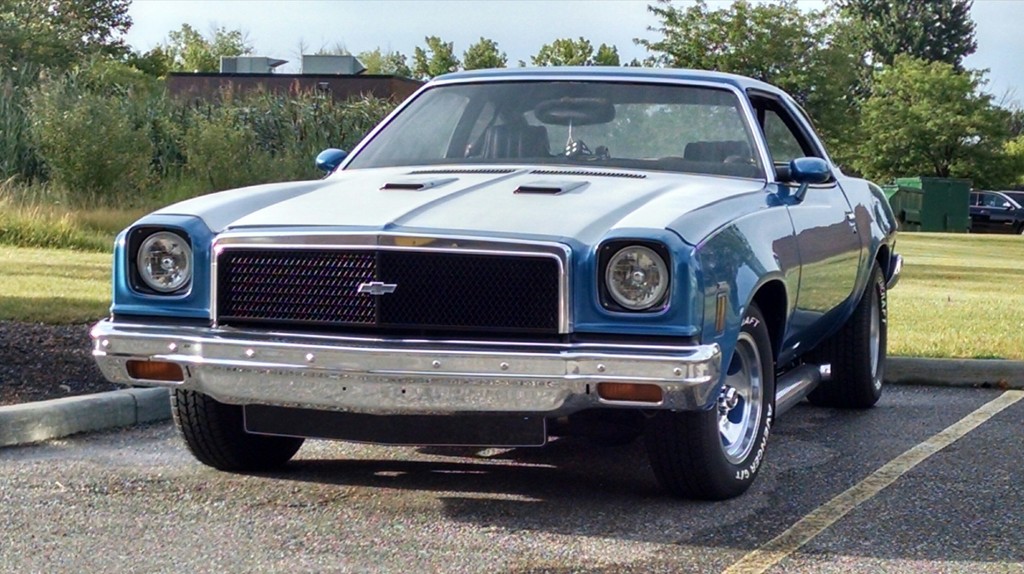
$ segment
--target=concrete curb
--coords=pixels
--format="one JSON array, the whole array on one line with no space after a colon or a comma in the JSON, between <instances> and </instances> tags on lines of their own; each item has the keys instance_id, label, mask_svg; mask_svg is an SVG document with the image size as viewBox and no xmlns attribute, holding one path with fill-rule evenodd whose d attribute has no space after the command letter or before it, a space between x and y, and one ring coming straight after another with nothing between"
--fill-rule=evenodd
<instances>
[{"instance_id":1,"label":"concrete curb","mask_svg":"<svg viewBox=\"0 0 1024 574\"><path fill-rule=\"evenodd\" d=\"M975 388L1024 389L1024 361L965 359L936 359L905 357L891 357L886 360L885 382L889 384L904 385L920 385Z\"/></svg>"},{"instance_id":2,"label":"concrete curb","mask_svg":"<svg viewBox=\"0 0 1024 574\"><path fill-rule=\"evenodd\" d=\"M167 390L158 388L144 389L135 388L89 395L0 407L0 447L36 442L86 432L166 420L171 417L169 394ZM944 359L930 359L903 357L890 357L886 363L886 383L896 385L920 385L974 388L1024 389L1024 361Z\"/></svg>"},{"instance_id":3,"label":"concrete curb","mask_svg":"<svg viewBox=\"0 0 1024 574\"><path fill-rule=\"evenodd\" d=\"M140 389L129 389L8 406L0 407L0 447L36 442L79 433L165 420L171 417L169 394L166 389L156 388Z\"/></svg>"}]
</instances>

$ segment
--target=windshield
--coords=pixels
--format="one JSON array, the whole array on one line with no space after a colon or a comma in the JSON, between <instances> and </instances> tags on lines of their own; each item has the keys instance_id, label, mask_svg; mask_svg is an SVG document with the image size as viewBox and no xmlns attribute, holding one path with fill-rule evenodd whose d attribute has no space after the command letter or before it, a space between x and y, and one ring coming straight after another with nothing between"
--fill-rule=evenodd
<instances>
[{"instance_id":1,"label":"windshield","mask_svg":"<svg viewBox=\"0 0 1024 574\"><path fill-rule=\"evenodd\" d=\"M432 164L569 164L700 173L751 178L764 178L753 140L736 95L729 90L697 86L557 81L534 81L441 85L423 92L358 152L345 169Z\"/></svg>"},{"instance_id":2,"label":"windshield","mask_svg":"<svg viewBox=\"0 0 1024 574\"><path fill-rule=\"evenodd\" d=\"M1016 202L1020 206L1024 206L1024 192L1003 192L1008 196Z\"/></svg>"}]
</instances>

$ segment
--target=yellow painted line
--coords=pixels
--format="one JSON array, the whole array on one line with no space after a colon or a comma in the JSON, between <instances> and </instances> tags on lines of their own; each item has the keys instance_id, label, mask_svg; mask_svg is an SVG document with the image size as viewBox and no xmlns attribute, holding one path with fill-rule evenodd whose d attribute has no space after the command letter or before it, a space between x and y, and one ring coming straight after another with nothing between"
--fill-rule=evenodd
<instances>
[{"instance_id":1,"label":"yellow painted line","mask_svg":"<svg viewBox=\"0 0 1024 574\"><path fill-rule=\"evenodd\" d=\"M876 495L914 467L964 436L1000 412L1024 398L1024 391L1006 391L998 397L927 440L908 450L873 473L860 482L808 514L780 535L753 551L725 570L722 574L762 574L780 562L858 506Z\"/></svg>"}]
</instances>

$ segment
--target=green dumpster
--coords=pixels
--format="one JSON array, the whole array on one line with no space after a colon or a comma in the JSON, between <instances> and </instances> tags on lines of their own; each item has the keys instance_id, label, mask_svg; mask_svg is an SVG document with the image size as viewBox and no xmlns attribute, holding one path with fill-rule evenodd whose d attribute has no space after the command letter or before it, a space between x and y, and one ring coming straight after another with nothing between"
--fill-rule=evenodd
<instances>
[{"instance_id":1,"label":"green dumpster","mask_svg":"<svg viewBox=\"0 0 1024 574\"><path fill-rule=\"evenodd\" d=\"M920 189L895 185L888 185L883 188L895 215L900 224L900 231L921 231L921 214L923 197L924 193Z\"/></svg>"},{"instance_id":2,"label":"green dumpster","mask_svg":"<svg viewBox=\"0 0 1024 574\"><path fill-rule=\"evenodd\" d=\"M906 222L902 229L935 232L967 232L970 226L969 203L971 180L965 179L922 177L896 179L895 184L899 188L893 195L893 208L898 217L901 209L905 212Z\"/></svg>"}]
</instances>

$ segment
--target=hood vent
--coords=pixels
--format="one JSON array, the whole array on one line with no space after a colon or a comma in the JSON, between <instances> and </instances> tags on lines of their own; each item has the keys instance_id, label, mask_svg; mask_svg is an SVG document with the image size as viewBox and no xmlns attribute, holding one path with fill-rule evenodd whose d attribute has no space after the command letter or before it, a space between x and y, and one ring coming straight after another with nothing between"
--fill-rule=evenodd
<instances>
[{"instance_id":1,"label":"hood vent","mask_svg":"<svg viewBox=\"0 0 1024 574\"><path fill-rule=\"evenodd\" d=\"M589 182L583 181L567 181L563 182L553 181L538 181L523 184L514 190L514 193L519 194L523 193L530 194L535 194L558 195L569 192L584 186Z\"/></svg>"},{"instance_id":2,"label":"hood vent","mask_svg":"<svg viewBox=\"0 0 1024 574\"><path fill-rule=\"evenodd\" d=\"M415 170L408 173L411 175L434 174L496 174L496 175L512 173L519 170L511 168L481 168L477 169L471 168L454 168L450 169L431 169Z\"/></svg>"},{"instance_id":3,"label":"hood vent","mask_svg":"<svg viewBox=\"0 0 1024 574\"><path fill-rule=\"evenodd\" d=\"M638 179L643 179L647 177L645 174L624 172L585 170L559 170L539 169L531 171L532 174L568 176L582 176L605 177L612 177Z\"/></svg>"},{"instance_id":4,"label":"hood vent","mask_svg":"<svg viewBox=\"0 0 1024 574\"><path fill-rule=\"evenodd\" d=\"M422 179L388 182L381 186L380 190L396 190L419 191L441 186L456 180L455 178L441 178L437 179Z\"/></svg>"}]
</instances>

